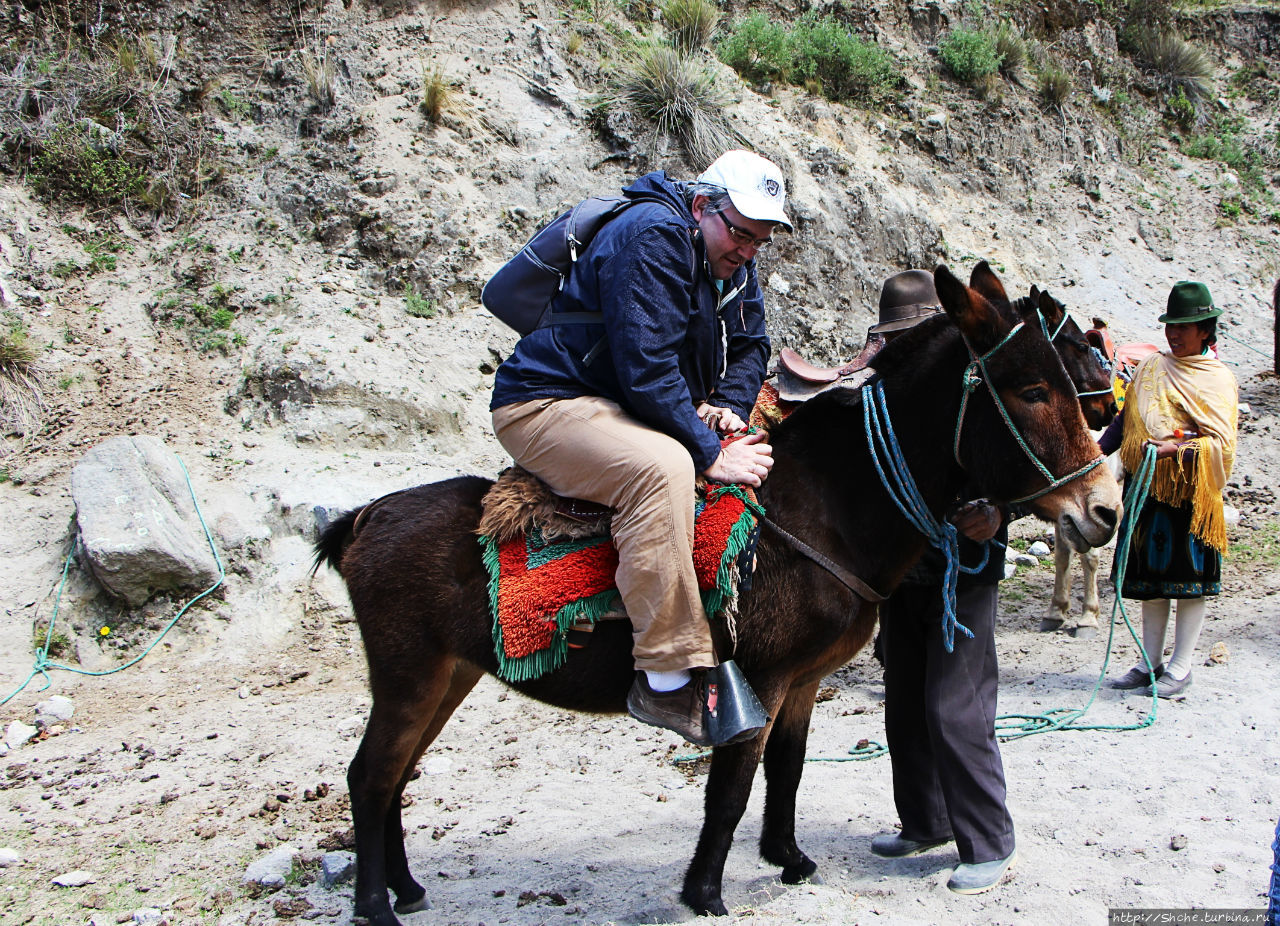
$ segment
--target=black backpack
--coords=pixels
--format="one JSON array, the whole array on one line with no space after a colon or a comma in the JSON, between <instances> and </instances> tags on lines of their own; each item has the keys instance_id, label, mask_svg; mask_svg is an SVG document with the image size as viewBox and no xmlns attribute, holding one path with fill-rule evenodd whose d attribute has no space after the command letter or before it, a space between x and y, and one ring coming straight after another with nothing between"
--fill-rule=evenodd
<instances>
[{"instance_id":1,"label":"black backpack","mask_svg":"<svg viewBox=\"0 0 1280 926\"><path fill-rule=\"evenodd\" d=\"M562 288L580 254L584 252L602 227L632 205L645 202L658 203L672 209L667 200L651 197L608 196L585 199L541 228L516 255L504 264L486 283L481 294L482 304L493 314L523 336L538 328L552 324L599 322L600 312L551 313L551 301Z\"/></svg>"}]
</instances>

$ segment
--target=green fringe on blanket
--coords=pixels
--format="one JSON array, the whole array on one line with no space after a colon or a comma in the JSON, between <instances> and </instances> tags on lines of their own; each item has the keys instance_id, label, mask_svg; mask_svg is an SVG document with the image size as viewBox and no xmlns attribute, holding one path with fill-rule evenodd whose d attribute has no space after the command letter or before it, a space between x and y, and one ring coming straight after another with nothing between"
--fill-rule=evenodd
<instances>
[{"instance_id":1,"label":"green fringe on blanket","mask_svg":"<svg viewBox=\"0 0 1280 926\"><path fill-rule=\"evenodd\" d=\"M497 607L500 576L498 544L489 537L482 534L478 539L483 549L482 557L489 576L488 590L498 668L497 676L507 681L520 682L537 678L560 667L567 660L567 631L576 624L587 622L593 625L604 615L620 608L622 603L617 590L612 589L566 605L553 617L557 629L548 648L524 657L510 658L506 656ZM736 564L758 523L747 517L740 517L730 533L717 575L715 588L700 593L703 606L710 620L717 620L736 592ZM735 485L724 485L715 490L717 494L731 494L743 502L747 511L759 517L764 515L763 508L751 500L742 489Z\"/></svg>"},{"instance_id":2,"label":"green fringe on blanket","mask_svg":"<svg viewBox=\"0 0 1280 926\"><path fill-rule=\"evenodd\" d=\"M498 544L489 537L481 535L479 541L483 548L482 556L490 577L488 587L499 678L513 682L520 682L537 678L560 667L566 661L568 649L566 632L576 624L587 622L593 625L604 615L621 607L621 601L617 591L613 589L570 603L559 610L554 618L556 629L548 648L523 657L513 658L506 657L502 629L497 609L499 578L499 563Z\"/></svg>"}]
</instances>

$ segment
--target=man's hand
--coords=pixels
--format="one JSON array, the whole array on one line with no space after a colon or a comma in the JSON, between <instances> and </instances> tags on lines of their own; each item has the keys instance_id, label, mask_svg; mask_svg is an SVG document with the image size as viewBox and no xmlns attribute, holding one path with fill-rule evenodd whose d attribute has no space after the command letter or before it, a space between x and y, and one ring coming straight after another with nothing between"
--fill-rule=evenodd
<instances>
[{"instance_id":1,"label":"man's hand","mask_svg":"<svg viewBox=\"0 0 1280 926\"><path fill-rule=\"evenodd\" d=\"M726 434L731 434L746 430L747 424L731 409L713 406L703 401L697 408L696 412L699 418L714 431Z\"/></svg>"},{"instance_id":2,"label":"man's hand","mask_svg":"<svg viewBox=\"0 0 1280 926\"><path fill-rule=\"evenodd\" d=\"M724 484L744 484L755 487L760 486L773 466L772 447L764 442L766 435L762 432L757 432L727 444L712 465L704 471L704 475L710 480Z\"/></svg>"},{"instance_id":3,"label":"man's hand","mask_svg":"<svg viewBox=\"0 0 1280 926\"><path fill-rule=\"evenodd\" d=\"M1177 456L1183 445L1173 440L1164 440L1148 439L1147 444L1156 448L1156 458L1160 459Z\"/></svg>"},{"instance_id":4,"label":"man's hand","mask_svg":"<svg viewBox=\"0 0 1280 926\"><path fill-rule=\"evenodd\" d=\"M1003 517L999 508L985 500L981 499L966 503L948 516L959 532L974 542L985 542L995 536L1001 525Z\"/></svg>"}]
</instances>

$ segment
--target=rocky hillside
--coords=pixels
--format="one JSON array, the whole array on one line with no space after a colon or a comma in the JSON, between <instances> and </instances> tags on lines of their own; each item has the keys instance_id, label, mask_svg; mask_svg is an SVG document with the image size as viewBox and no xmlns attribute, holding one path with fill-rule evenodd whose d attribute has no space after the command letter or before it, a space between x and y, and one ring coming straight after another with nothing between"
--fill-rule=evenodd
<instances>
[{"instance_id":1,"label":"rocky hillside","mask_svg":"<svg viewBox=\"0 0 1280 926\"><path fill-rule=\"evenodd\" d=\"M315 513L361 502L383 491L459 471L497 472L503 457L488 431L487 400L493 373L515 338L478 305L482 282L545 220L570 203L655 167L691 178L697 138L663 133L618 89L637 65L636 43L662 44L678 11L637 0L286 3L63 3L10 5L0 66L0 293L6 330L0 492L12 526L1 544L5 595L0 667L16 677L29 665L32 621L45 620L71 532L68 470L87 448L114 434L155 434L180 456L233 571L213 625L228 647L261 647L315 607L345 607L330 579L306 580ZM1251 7L1138 5L1108 14L1093 2L890 2L815 6L726 4L713 49L755 12L783 24L822 19L889 54L890 72L872 100L838 95L820 78L744 77L701 46L687 60L713 84L721 134L772 156L787 174L797 229L761 258L775 343L825 361L860 347L880 279L905 267L990 260L1017 289L1038 281L1083 317L1106 316L1123 340L1157 340L1155 320L1173 280L1202 278L1226 308L1224 349L1248 397L1271 360L1269 285L1280 274L1277 154L1280 13L1273 3ZM92 629L110 622L123 650L172 608L167 600L128 612L72 570L67 643L95 665L116 657ZM1025 56L979 79L961 81L946 57L955 32L991 34L1003 21ZM1202 54L1208 69L1198 85L1144 53L1138 28L1162 30ZM1271 494L1260 497L1260 517L1275 515Z\"/></svg>"}]
</instances>

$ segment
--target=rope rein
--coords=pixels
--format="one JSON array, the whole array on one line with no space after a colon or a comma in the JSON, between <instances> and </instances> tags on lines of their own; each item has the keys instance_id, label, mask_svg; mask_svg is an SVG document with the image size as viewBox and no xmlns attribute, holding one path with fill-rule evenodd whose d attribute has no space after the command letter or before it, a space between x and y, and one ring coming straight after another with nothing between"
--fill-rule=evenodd
<instances>
[{"instance_id":1,"label":"rope rein","mask_svg":"<svg viewBox=\"0 0 1280 926\"><path fill-rule=\"evenodd\" d=\"M885 401L882 382L877 380L862 387L863 417L869 453L884 488L909 523L943 554L945 560L942 629L943 641L947 652L953 652L956 629L971 639L974 633L958 622L956 614L956 588L959 571L977 572L985 565L987 556L977 568L969 569L959 565L958 529L948 521L935 518L929 510L907 465L896 436Z\"/></svg>"},{"instance_id":2,"label":"rope rein","mask_svg":"<svg viewBox=\"0 0 1280 926\"><path fill-rule=\"evenodd\" d=\"M93 671L49 661L48 651L51 644L61 598L66 582L70 564L78 548L78 540L74 538L65 559L61 578L55 598L52 615L49 620L44 647L36 647L33 667L25 680L15 689L0 701L0 705L7 703L24 689L38 673L43 677L44 684L39 691L47 690L52 685L48 672L55 669L87 676L106 676L122 671L134 665L147 656L184 614L197 602L217 589L225 580L225 568L201 511L186 468L179 460L198 518L218 568L218 577L214 584L187 602L140 654L123 664L107 670Z\"/></svg>"}]
</instances>

